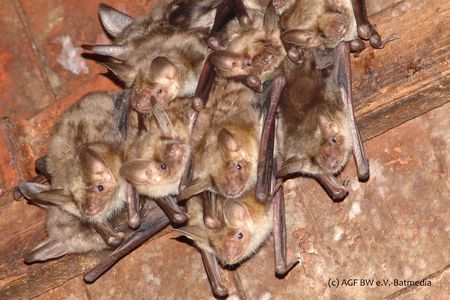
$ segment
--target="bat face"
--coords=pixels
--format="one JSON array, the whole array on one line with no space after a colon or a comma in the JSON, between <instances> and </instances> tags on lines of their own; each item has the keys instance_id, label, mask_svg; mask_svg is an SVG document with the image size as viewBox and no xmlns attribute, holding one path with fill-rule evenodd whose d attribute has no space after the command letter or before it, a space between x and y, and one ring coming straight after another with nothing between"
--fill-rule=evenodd
<instances>
[{"instance_id":1,"label":"bat face","mask_svg":"<svg viewBox=\"0 0 450 300\"><path fill-rule=\"evenodd\" d=\"M344 115L337 113L334 120L327 114L319 115L319 127L322 135L320 145L314 159L321 168L325 174L337 174L347 162L349 154L349 145L351 141L349 141L349 130Z\"/></svg>"},{"instance_id":2,"label":"bat face","mask_svg":"<svg viewBox=\"0 0 450 300\"><path fill-rule=\"evenodd\" d=\"M79 160L82 180L80 185L75 184L71 189L73 199L83 215L90 219L106 219L111 212L112 207L116 205L115 200L118 196L119 188L118 175L118 171L121 164L121 159L117 152L101 144L82 145L79 154Z\"/></svg>"},{"instance_id":3,"label":"bat face","mask_svg":"<svg viewBox=\"0 0 450 300\"><path fill-rule=\"evenodd\" d=\"M147 73L146 71L140 69L133 85L134 93L131 102L132 108L138 112L143 113L148 113L152 111L152 101L162 103L166 103L174 99L178 94L180 86L178 71L175 65L166 58L164 57L157 57L152 62Z\"/></svg>"},{"instance_id":4,"label":"bat face","mask_svg":"<svg viewBox=\"0 0 450 300\"><path fill-rule=\"evenodd\" d=\"M220 216L222 224L220 228L214 229L210 229L204 226L202 216L202 206L200 198L196 197L189 200L187 208L190 218L189 225L181 228L178 231L195 241L198 247L213 254L220 260L223 265L232 265L240 262L253 254L258 247L265 241L272 228L272 210L257 201L252 191L237 199L225 199L221 198Z\"/></svg>"},{"instance_id":5,"label":"bat face","mask_svg":"<svg viewBox=\"0 0 450 300\"><path fill-rule=\"evenodd\" d=\"M226 50L218 51L210 56L212 63L221 71L223 76L227 78L233 77L250 75L259 78L261 82L266 80L280 64L285 54L283 46L279 37L279 31L277 21L277 17L274 9L267 9L264 16L257 12L252 13L253 21L251 27L245 27L241 28L236 22L231 22L227 31L228 40L226 42Z\"/></svg>"},{"instance_id":6,"label":"bat face","mask_svg":"<svg viewBox=\"0 0 450 300\"><path fill-rule=\"evenodd\" d=\"M226 197L237 197L247 190L254 183L250 179L255 177L255 168L257 157L257 141L252 139L246 131L235 128L231 132L224 128L219 133L217 137L219 151L220 155L219 164L215 170L213 170L212 177L218 191Z\"/></svg>"},{"instance_id":7,"label":"bat face","mask_svg":"<svg viewBox=\"0 0 450 300\"><path fill-rule=\"evenodd\" d=\"M350 40L354 38L354 19L351 1L343 0L327 0L325 1L298 1L293 6L281 19L281 25L284 30L281 38L286 45L294 45L300 48L312 48L322 46L329 48L335 48L341 40Z\"/></svg>"},{"instance_id":8,"label":"bat face","mask_svg":"<svg viewBox=\"0 0 450 300\"><path fill-rule=\"evenodd\" d=\"M186 164L189 154L187 145L174 143L166 144L164 142L157 146L153 145L154 149L152 155L146 154L142 156L147 159L136 159L130 160L123 164L120 170L120 174L134 185L139 193L152 197L161 197L177 193L177 188Z\"/></svg>"}]
</instances>

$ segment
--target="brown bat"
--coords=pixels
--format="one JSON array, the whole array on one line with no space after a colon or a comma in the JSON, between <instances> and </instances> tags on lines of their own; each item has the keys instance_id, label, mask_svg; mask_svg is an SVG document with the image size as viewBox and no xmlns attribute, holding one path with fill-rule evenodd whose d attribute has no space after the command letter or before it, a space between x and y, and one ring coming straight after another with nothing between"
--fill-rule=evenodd
<instances>
[{"instance_id":1,"label":"brown bat","mask_svg":"<svg viewBox=\"0 0 450 300\"><path fill-rule=\"evenodd\" d=\"M121 147L123 139L116 125L116 112L114 108L115 97L119 94L112 92L99 92L86 95L76 104L66 111L56 125L48 146L48 153L46 161L46 169L51 177L51 189L42 189L42 186L37 188L29 183L21 183L21 189L25 191L29 187L27 193L30 201L51 203L57 206L62 210L76 217L81 221L91 223L103 237L106 243L112 247L118 246L123 239L123 234L115 232L108 220L119 210L125 206L125 194L126 182L120 179L119 172L123 156ZM134 214L130 211L130 226L135 227L139 225Z\"/></svg>"},{"instance_id":2,"label":"brown bat","mask_svg":"<svg viewBox=\"0 0 450 300\"><path fill-rule=\"evenodd\" d=\"M131 107L141 113L153 112L160 121L167 122L167 117L162 110L155 109L155 104L165 104L178 96L190 96L194 94L203 63L207 56L206 38L208 33L207 29L183 29L168 25L159 15L152 15L134 20L130 17L104 4L100 4L99 9L100 18L105 29L113 39L113 43L109 45L86 45L82 47L106 58L99 62L113 72L124 84L127 88L131 89Z\"/></svg>"},{"instance_id":3,"label":"brown bat","mask_svg":"<svg viewBox=\"0 0 450 300\"><path fill-rule=\"evenodd\" d=\"M386 43L394 39L394 36L390 36L384 41L382 41L374 26L369 23L366 12L364 0L323 0L315 1L299 0L281 17L281 25L283 32L281 37L285 45L288 52L288 56L294 61L301 64L303 61L302 49L318 47L335 48L342 41L350 42L350 47L353 52L360 52L366 47L360 39L369 40L370 44L375 48L383 48Z\"/></svg>"},{"instance_id":4,"label":"brown bat","mask_svg":"<svg viewBox=\"0 0 450 300\"><path fill-rule=\"evenodd\" d=\"M253 188L256 181L256 170L262 126L261 113L263 94L254 93L262 88L261 82L270 79L285 53L280 40L275 33L277 29L276 16L274 9L268 9L265 16L255 13L251 28L245 29L228 42L229 50L212 53L209 59L216 68L218 73L216 82L211 91L210 98L205 110L200 114L193 136L193 183L181 192L179 199L186 199L205 190L213 191L230 198L237 197ZM227 29L233 32L238 32L238 24L230 24ZM251 89L241 83L259 83ZM243 61L250 61L252 65L247 67ZM255 77L255 81L246 79Z\"/></svg>"},{"instance_id":5,"label":"brown bat","mask_svg":"<svg viewBox=\"0 0 450 300\"><path fill-rule=\"evenodd\" d=\"M238 18L241 25L249 25L251 19L247 11L249 9L264 11L271 1L267 0L187 0L181 1L174 1L168 12L168 17L169 23L178 26L194 28L197 27L211 27L217 11L223 10L223 6L219 8L220 4L228 3L234 14ZM293 0L276 0L272 2L276 10L278 15L280 15L290 7L295 1Z\"/></svg>"},{"instance_id":6,"label":"brown bat","mask_svg":"<svg viewBox=\"0 0 450 300\"><path fill-rule=\"evenodd\" d=\"M194 112L192 105L192 99L188 98L178 98L168 104L166 110L167 115L170 122L166 127L166 131L160 129L155 117L146 119L146 130L130 143L126 150L126 161L120 169L121 176L134 185L139 193L155 200L167 214L170 220L175 223L183 223L188 219L184 212L179 209L171 195L178 195L178 187L187 162L190 156L190 135L192 127L192 116Z\"/></svg>"},{"instance_id":7,"label":"brown bat","mask_svg":"<svg viewBox=\"0 0 450 300\"><path fill-rule=\"evenodd\" d=\"M34 203L47 210L46 227L47 235L47 239L39 244L29 253L25 257L25 263L41 262L61 257L67 254L76 253L85 253L91 251L98 251L109 248L105 240L98 232L102 225L94 227L91 223L85 222L68 212L70 196L65 203L60 203L63 199L50 186L42 184L21 182L19 188L22 194ZM120 239L122 239L127 228L123 226L120 228L114 228L119 234ZM126 223L126 215L122 214L122 223ZM74 211L77 209L74 205L70 205ZM37 195L40 193L46 194L44 195Z\"/></svg>"},{"instance_id":8,"label":"brown bat","mask_svg":"<svg viewBox=\"0 0 450 300\"><path fill-rule=\"evenodd\" d=\"M238 264L253 255L267 239L270 233L274 230L275 264L277 276L285 276L298 262L298 258L287 263L286 254L286 238L285 229L283 192L281 187L276 193L274 200L263 203L256 199L254 189L239 198L231 199L226 199L222 197L217 198L216 216L221 225L213 229L206 227L203 221L203 206L201 197L192 197L187 204L187 211L189 215L189 221L188 225L177 229L181 234L193 240L201 252L213 292L217 296L223 296L227 295L227 290L221 281L217 260L224 266Z\"/></svg>"}]
</instances>

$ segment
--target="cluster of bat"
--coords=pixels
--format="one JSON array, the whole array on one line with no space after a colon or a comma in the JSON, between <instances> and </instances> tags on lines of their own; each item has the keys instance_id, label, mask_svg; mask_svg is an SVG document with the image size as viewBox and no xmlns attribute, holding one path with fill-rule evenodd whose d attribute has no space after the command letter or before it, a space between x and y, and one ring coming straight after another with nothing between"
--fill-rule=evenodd
<instances>
[{"instance_id":1,"label":"cluster of bat","mask_svg":"<svg viewBox=\"0 0 450 300\"><path fill-rule=\"evenodd\" d=\"M30 201L47 209L47 239L33 249L24 259L29 263L48 260L68 254L111 248L117 249L84 277L90 282L170 222L180 234L194 240L201 253L213 292L217 296L227 295L227 290L221 281L218 265L236 264L251 256L273 231L276 274L284 276L299 260L287 260L282 178L297 176L314 177L334 200L342 200L349 191L334 177L343 168L352 152L356 162L358 177L362 182L369 178L369 169L353 114L349 54L363 50L367 39L374 48L382 48L385 44L368 20L364 0L272 0L185 0L172 3L143 18L135 19L104 4L99 5L99 16L104 28L113 41L111 45L83 45L97 61L110 70L126 86L121 92L99 92L86 95L61 117L48 144L48 156L37 161L38 176L29 182L21 182L18 191Z\"/></svg>"}]
</instances>

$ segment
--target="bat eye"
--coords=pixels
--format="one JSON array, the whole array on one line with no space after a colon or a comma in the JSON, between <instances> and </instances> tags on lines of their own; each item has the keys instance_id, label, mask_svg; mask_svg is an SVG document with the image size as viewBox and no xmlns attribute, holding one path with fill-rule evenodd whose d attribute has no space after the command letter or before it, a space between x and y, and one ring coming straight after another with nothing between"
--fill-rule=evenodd
<instances>
[{"instance_id":1,"label":"bat eye","mask_svg":"<svg viewBox=\"0 0 450 300\"><path fill-rule=\"evenodd\" d=\"M161 95L163 93L163 89L162 88L158 88L160 89L157 89L157 95Z\"/></svg>"},{"instance_id":2,"label":"bat eye","mask_svg":"<svg viewBox=\"0 0 450 300\"><path fill-rule=\"evenodd\" d=\"M334 137L332 137L329 142L331 143L329 144L336 145L337 143L337 139Z\"/></svg>"},{"instance_id":3,"label":"bat eye","mask_svg":"<svg viewBox=\"0 0 450 300\"><path fill-rule=\"evenodd\" d=\"M104 186L102 185L97 185L97 187L96 187L99 193L100 192L104 191Z\"/></svg>"},{"instance_id":4,"label":"bat eye","mask_svg":"<svg viewBox=\"0 0 450 300\"><path fill-rule=\"evenodd\" d=\"M241 164L239 163L238 162L235 166L235 168L239 171L243 168Z\"/></svg>"},{"instance_id":5,"label":"bat eye","mask_svg":"<svg viewBox=\"0 0 450 300\"><path fill-rule=\"evenodd\" d=\"M251 67L252 66L252 62L251 59L246 59L244 62L245 66L247 67Z\"/></svg>"},{"instance_id":6,"label":"bat eye","mask_svg":"<svg viewBox=\"0 0 450 300\"><path fill-rule=\"evenodd\" d=\"M162 163L161 162L160 167L162 170L166 170L167 168L167 164L166 163Z\"/></svg>"},{"instance_id":7,"label":"bat eye","mask_svg":"<svg viewBox=\"0 0 450 300\"><path fill-rule=\"evenodd\" d=\"M244 238L242 237L244 237L242 232L239 232L239 234L238 232L236 236L238 240L239 239L240 240Z\"/></svg>"}]
</instances>

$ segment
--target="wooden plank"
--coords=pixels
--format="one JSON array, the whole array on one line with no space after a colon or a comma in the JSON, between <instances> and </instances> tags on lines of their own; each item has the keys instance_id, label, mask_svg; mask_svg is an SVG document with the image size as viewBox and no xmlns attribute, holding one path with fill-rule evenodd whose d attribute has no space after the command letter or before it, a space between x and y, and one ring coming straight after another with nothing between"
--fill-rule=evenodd
<instances>
[{"instance_id":1,"label":"wooden plank","mask_svg":"<svg viewBox=\"0 0 450 300\"><path fill-rule=\"evenodd\" d=\"M450 3L446 1L426 1L411 0L401 2L371 18L374 24L378 24L378 31L385 37L391 34L397 35L399 39L387 44L385 48L380 50L365 49L358 58L352 59L353 79L353 85L357 122L364 140L369 139L441 105L449 101L449 78L450 70L449 66L450 52L450 25L448 21L450 14Z\"/></svg>"}]
</instances>

